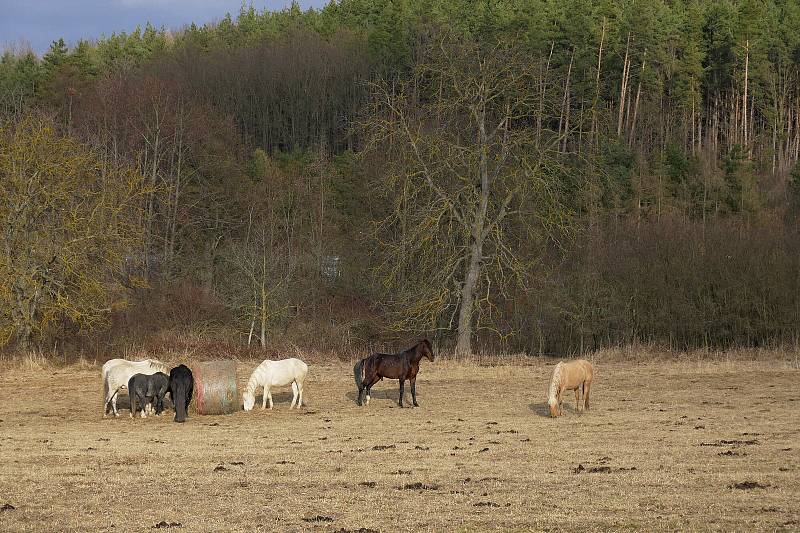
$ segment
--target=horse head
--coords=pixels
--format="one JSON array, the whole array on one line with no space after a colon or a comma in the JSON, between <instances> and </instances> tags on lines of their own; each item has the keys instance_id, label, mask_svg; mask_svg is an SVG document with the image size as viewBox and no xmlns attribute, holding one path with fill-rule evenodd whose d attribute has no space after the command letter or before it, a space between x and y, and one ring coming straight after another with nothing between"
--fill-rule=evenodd
<instances>
[{"instance_id":1,"label":"horse head","mask_svg":"<svg viewBox=\"0 0 800 533\"><path fill-rule=\"evenodd\" d=\"M245 391L243 394L243 411L252 411L255 401L255 397L253 392L249 391Z\"/></svg>"},{"instance_id":2,"label":"horse head","mask_svg":"<svg viewBox=\"0 0 800 533\"><path fill-rule=\"evenodd\" d=\"M432 349L431 343L428 339L424 339L417 344L417 349L421 354L422 356L426 357L429 361L434 362L434 355Z\"/></svg>"}]
</instances>

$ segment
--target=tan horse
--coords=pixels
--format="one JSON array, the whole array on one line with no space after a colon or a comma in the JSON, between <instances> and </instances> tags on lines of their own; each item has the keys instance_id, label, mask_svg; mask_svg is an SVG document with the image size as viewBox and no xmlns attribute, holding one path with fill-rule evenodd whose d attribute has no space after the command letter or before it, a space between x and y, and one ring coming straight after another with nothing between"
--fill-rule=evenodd
<instances>
[{"instance_id":1,"label":"tan horse","mask_svg":"<svg viewBox=\"0 0 800 533\"><path fill-rule=\"evenodd\" d=\"M564 390L574 390L576 398L576 411L581 411L580 398L580 392L583 388L584 402L583 408L589 411L589 399L591 384L593 377L593 367L591 363L583 359L579 359L568 363L560 362L555 367L549 388L548 401L551 416L555 417L563 415L562 403Z\"/></svg>"}]
</instances>

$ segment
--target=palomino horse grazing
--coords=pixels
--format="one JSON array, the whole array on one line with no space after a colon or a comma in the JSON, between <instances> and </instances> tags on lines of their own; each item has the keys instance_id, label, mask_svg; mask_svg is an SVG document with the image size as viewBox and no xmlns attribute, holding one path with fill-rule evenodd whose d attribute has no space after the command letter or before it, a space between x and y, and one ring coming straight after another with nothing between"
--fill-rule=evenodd
<instances>
[{"instance_id":1,"label":"palomino horse grazing","mask_svg":"<svg viewBox=\"0 0 800 533\"><path fill-rule=\"evenodd\" d=\"M166 372L166 365L158 360L152 359L148 359L141 361L129 361L122 359L112 359L105 363L102 368L103 387L104 399L104 410L103 417L107 416L109 403L110 403L115 417L118 416L116 402L119 391L127 387L129 381L132 376L138 373L147 375L151 375L157 372Z\"/></svg>"},{"instance_id":2,"label":"palomino horse grazing","mask_svg":"<svg viewBox=\"0 0 800 533\"><path fill-rule=\"evenodd\" d=\"M419 407L416 396L416 377L418 373L421 359L426 356L433 363L434 357L430 342L426 339L421 341L414 346L400 353L394 354L387 354L377 353L357 362L354 368L354 376L358 391L358 405L362 406L362 394L366 390L366 401L368 405L370 398L370 390L373 385L384 378L399 379L399 406L403 408L404 384L405 380L409 380L411 384L413 407Z\"/></svg>"},{"instance_id":3,"label":"palomino horse grazing","mask_svg":"<svg viewBox=\"0 0 800 533\"><path fill-rule=\"evenodd\" d=\"M283 386L291 383L293 394L290 410L296 403L298 408L303 405L303 384L308 371L308 366L301 360L293 358L277 361L265 360L253 371L243 394L243 410L251 411L255 402L255 392L258 387L263 387L262 409L266 408L267 400L269 404L269 410L273 409L273 402L270 389L275 386Z\"/></svg>"},{"instance_id":4,"label":"palomino horse grazing","mask_svg":"<svg viewBox=\"0 0 800 533\"><path fill-rule=\"evenodd\" d=\"M574 390L576 398L576 411L580 411L580 392L583 388L583 395L584 409L589 411L589 402L590 390L593 377L593 367L591 363L583 359L579 359L568 363L560 362L555 367L549 388L548 401L551 416L556 417L564 414L562 408L563 394L564 390Z\"/></svg>"}]
</instances>

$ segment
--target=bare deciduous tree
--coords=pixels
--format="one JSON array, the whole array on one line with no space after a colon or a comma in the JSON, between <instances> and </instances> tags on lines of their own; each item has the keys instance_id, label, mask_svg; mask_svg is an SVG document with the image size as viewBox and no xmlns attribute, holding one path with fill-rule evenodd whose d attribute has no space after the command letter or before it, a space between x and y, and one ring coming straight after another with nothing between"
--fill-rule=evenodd
<instances>
[{"instance_id":1,"label":"bare deciduous tree","mask_svg":"<svg viewBox=\"0 0 800 533\"><path fill-rule=\"evenodd\" d=\"M499 43L490 46L447 36L428 47L414 77L428 85L417 92L405 83L377 83L373 89L374 107L366 124L371 148L384 151L391 161L384 183L393 205L390 215L380 224L378 234L387 253L380 268L393 308L398 312L397 329L457 328L457 354L470 354L474 327L491 327L492 293L508 289L511 277L521 281L529 270L525 263L535 257L536 242L563 227L566 214L559 204L548 175L557 166L559 135L537 128L541 102L529 88L539 86L542 67L517 48ZM544 124L557 122L558 117L545 117Z\"/></svg>"}]
</instances>

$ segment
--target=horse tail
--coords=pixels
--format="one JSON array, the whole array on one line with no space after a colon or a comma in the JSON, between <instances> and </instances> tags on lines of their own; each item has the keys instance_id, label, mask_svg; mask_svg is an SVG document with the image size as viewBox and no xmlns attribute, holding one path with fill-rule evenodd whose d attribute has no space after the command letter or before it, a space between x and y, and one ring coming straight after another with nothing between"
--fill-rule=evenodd
<instances>
[{"instance_id":1,"label":"horse tail","mask_svg":"<svg viewBox=\"0 0 800 533\"><path fill-rule=\"evenodd\" d=\"M134 383L133 384L134 377L132 376L129 381L128 392L129 392L130 414L131 418L135 418L136 412L136 397Z\"/></svg>"},{"instance_id":2,"label":"horse tail","mask_svg":"<svg viewBox=\"0 0 800 533\"><path fill-rule=\"evenodd\" d=\"M108 383L108 376L104 374L103 379L103 416L105 417L107 413L108 401L108 392L109 388Z\"/></svg>"},{"instance_id":3,"label":"horse tail","mask_svg":"<svg viewBox=\"0 0 800 533\"><path fill-rule=\"evenodd\" d=\"M171 392L174 410L175 410L174 421L180 423L185 422L186 418L188 405L187 404L186 384L181 379L180 381L176 380L176 384L172 385Z\"/></svg>"},{"instance_id":4,"label":"horse tail","mask_svg":"<svg viewBox=\"0 0 800 533\"><path fill-rule=\"evenodd\" d=\"M363 388L364 376L364 369L366 358L365 358L358 361L354 366L354 377L357 388L360 392Z\"/></svg>"}]
</instances>

